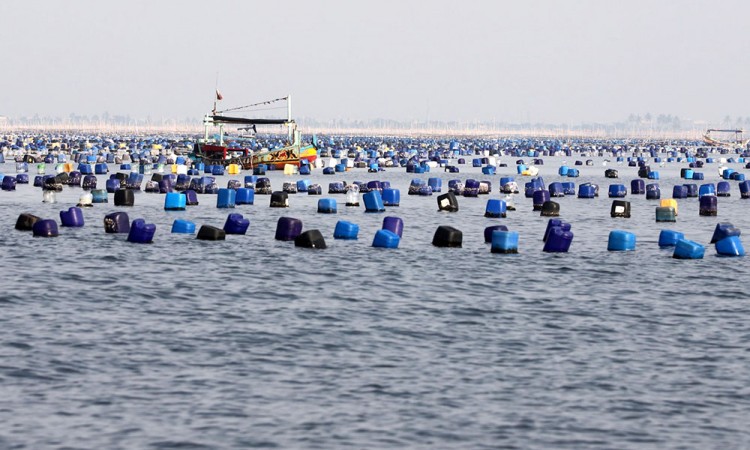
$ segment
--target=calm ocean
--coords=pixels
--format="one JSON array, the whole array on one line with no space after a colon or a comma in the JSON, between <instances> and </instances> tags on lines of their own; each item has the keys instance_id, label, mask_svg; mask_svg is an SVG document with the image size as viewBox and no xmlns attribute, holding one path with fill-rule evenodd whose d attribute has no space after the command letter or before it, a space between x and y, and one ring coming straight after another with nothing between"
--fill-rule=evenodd
<instances>
[{"instance_id":1,"label":"calm ocean","mask_svg":"<svg viewBox=\"0 0 750 450\"><path fill-rule=\"evenodd\" d=\"M732 197L718 199L718 217L699 217L697 198L679 200L677 224L655 223L655 202L642 195L627 195L632 207L631 219L610 218L609 183L622 183L629 189L637 168L609 164L620 171L620 180L605 179L602 158L580 168L581 178L563 179L556 174L563 158L547 157L540 169L546 185L556 180L600 184L600 197L580 200L574 196L560 198L561 218L571 223L575 235L569 254L547 254L541 251L547 219L533 211L531 199L516 195L516 209L503 220L483 217L487 198L499 198L499 176L515 175L515 158L500 159L511 167L498 169L498 175L482 176L480 169L461 165L461 173L405 174L403 167L370 174L365 169L325 176L319 170L306 177L323 185L324 196L338 199L338 214L317 214L318 196L290 194L290 208L269 208L269 196L255 195L255 205L216 209L216 195L199 195L200 204L183 212L164 212L164 195L137 192L135 207L115 208L111 193L110 202L85 209L83 229L60 229L60 237L49 239L14 230L15 219L24 212L59 220L59 211L75 205L83 190L66 187L55 204L42 203L42 190L20 184L15 192L0 192L0 448L211 449L211 448L335 449L335 448L586 449L750 448L750 308L748 258L719 258L709 242L717 222L731 222L743 230L750 230L750 200L740 200L737 182L732 181ZM460 211L438 212L436 198L406 195L411 178L442 177L444 193L451 178L492 180L492 195L459 199ZM363 207L347 209L343 195L326 195L329 181L387 180L401 191L401 206L366 214ZM225 242L198 241L189 235L170 234L172 220L179 218L222 227L229 212L242 213L251 223L247 236L228 236ZM158 226L153 245L128 244L124 236L104 234L102 218L116 210ZM292 243L273 240L277 220L281 215L302 219L305 229L320 229L329 244L325 250L296 249ZM676 260L657 244L660 229L683 231L687 238L707 245L704 260ZM519 255L491 254L482 232L488 225L503 224L520 233ZM370 247L384 216L393 215L404 219L403 239L395 251ZM450 249L432 247L432 234L439 225L451 225L463 231L463 247ZM614 228L636 233L638 250L628 253L607 252L607 236ZM671 198L672 186L685 182L678 177L681 164L660 167L662 198ZM333 230L338 219L358 223L359 241L333 240ZM303 177L268 171L274 190ZM697 184L719 181L716 163L702 168L707 180ZM218 177L219 187L243 175ZM7 162L1 169L8 175L15 167Z\"/></svg>"}]
</instances>

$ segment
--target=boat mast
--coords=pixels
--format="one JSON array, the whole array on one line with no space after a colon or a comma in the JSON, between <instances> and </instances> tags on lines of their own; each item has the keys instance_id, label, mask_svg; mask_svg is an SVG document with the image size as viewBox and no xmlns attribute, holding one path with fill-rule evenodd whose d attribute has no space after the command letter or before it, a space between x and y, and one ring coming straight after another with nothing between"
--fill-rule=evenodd
<instances>
[{"instance_id":1,"label":"boat mast","mask_svg":"<svg viewBox=\"0 0 750 450\"><path fill-rule=\"evenodd\" d=\"M287 113L288 141L290 144L294 142L294 135L293 137L294 131L292 125L292 110L291 112L292 104L292 98L290 93L287 98Z\"/></svg>"}]
</instances>

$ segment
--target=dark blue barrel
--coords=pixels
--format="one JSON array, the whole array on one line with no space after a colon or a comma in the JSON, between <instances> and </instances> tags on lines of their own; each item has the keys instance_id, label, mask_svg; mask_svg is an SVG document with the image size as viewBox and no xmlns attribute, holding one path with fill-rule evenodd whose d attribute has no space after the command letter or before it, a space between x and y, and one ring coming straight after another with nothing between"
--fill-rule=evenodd
<instances>
[{"instance_id":1,"label":"dark blue barrel","mask_svg":"<svg viewBox=\"0 0 750 450\"><path fill-rule=\"evenodd\" d=\"M700 197L699 204L699 216L716 216L718 211L718 205L717 196L708 194Z\"/></svg>"},{"instance_id":2,"label":"dark blue barrel","mask_svg":"<svg viewBox=\"0 0 750 450\"><path fill-rule=\"evenodd\" d=\"M33 236L38 237L55 237L59 235L57 224L54 220L50 219L43 219L35 222L32 226L32 230Z\"/></svg>"},{"instance_id":3,"label":"dark blue barrel","mask_svg":"<svg viewBox=\"0 0 750 450\"><path fill-rule=\"evenodd\" d=\"M164 194L169 193L173 191L173 188L171 178L166 177L162 179L162 180L158 182L159 192Z\"/></svg>"},{"instance_id":4,"label":"dark blue barrel","mask_svg":"<svg viewBox=\"0 0 750 450\"><path fill-rule=\"evenodd\" d=\"M561 182L554 182L549 184L549 192L551 197L564 197L565 193Z\"/></svg>"},{"instance_id":5,"label":"dark blue barrel","mask_svg":"<svg viewBox=\"0 0 750 450\"><path fill-rule=\"evenodd\" d=\"M77 171L73 171L68 174L68 179L67 184L71 186L81 187L80 186L82 181L82 177L81 172Z\"/></svg>"},{"instance_id":6,"label":"dark blue barrel","mask_svg":"<svg viewBox=\"0 0 750 450\"><path fill-rule=\"evenodd\" d=\"M66 211L64 210L60 212L61 225L64 227L84 227L84 221L83 212L81 208L77 207L71 207Z\"/></svg>"},{"instance_id":7,"label":"dark blue barrel","mask_svg":"<svg viewBox=\"0 0 750 450\"><path fill-rule=\"evenodd\" d=\"M738 227L737 229L733 224L726 222L717 224L712 236L711 243L715 243L727 237L734 236L740 237L741 231Z\"/></svg>"},{"instance_id":8,"label":"dark blue barrel","mask_svg":"<svg viewBox=\"0 0 750 450\"><path fill-rule=\"evenodd\" d=\"M608 194L610 198L624 198L627 194L627 190L625 186L621 184L613 184L609 186Z\"/></svg>"},{"instance_id":9,"label":"dark blue barrel","mask_svg":"<svg viewBox=\"0 0 750 450\"><path fill-rule=\"evenodd\" d=\"M748 181L743 181L739 183L739 185L740 195L742 199L746 199L750 198L750 180L746 180Z\"/></svg>"},{"instance_id":10,"label":"dark blue barrel","mask_svg":"<svg viewBox=\"0 0 750 450\"><path fill-rule=\"evenodd\" d=\"M382 193L382 185L380 181L376 180L372 180L372 181L367 182L367 192L371 191L376 190Z\"/></svg>"},{"instance_id":11,"label":"dark blue barrel","mask_svg":"<svg viewBox=\"0 0 750 450\"><path fill-rule=\"evenodd\" d=\"M144 219L137 219L132 222L129 232L127 240L133 243L151 243L157 227L153 224L147 224Z\"/></svg>"},{"instance_id":12,"label":"dark blue barrel","mask_svg":"<svg viewBox=\"0 0 750 450\"><path fill-rule=\"evenodd\" d=\"M408 195L418 195L419 191L419 190L422 186L426 186L424 180L417 178L411 180L408 190Z\"/></svg>"},{"instance_id":13,"label":"dark blue barrel","mask_svg":"<svg viewBox=\"0 0 750 450\"><path fill-rule=\"evenodd\" d=\"M683 199L687 198L687 188L683 185L676 185L673 187L673 191L672 198L677 199Z\"/></svg>"},{"instance_id":14,"label":"dark blue barrel","mask_svg":"<svg viewBox=\"0 0 750 450\"><path fill-rule=\"evenodd\" d=\"M467 179L463 191L463 197L476 197L479 195L480 181L472 179Z\"/></svg>"},{"instance_id":15,"label":"dark blue barrel","mask_svg":"<svg viewBox=\"0 0 750 450\"><path fill-rule=\"evenodd\" d=\"M558 226L550 228L543 250L545 252L557 253L562 252L568 252L574 236L571 231L566 231L561 227Z\"/></svg>"},{"instance_id":16,"label":"dark blue barrel","mask_svg":"<svg viewBox=\"0 0 750 450\"><path fill-rule=\"evenodd\" d=\"M543 241L546 242L550 233L552 229L556 227L560 228L564 231L570 231L571 227L570 223L565 222L560 219L549 219L545 231L543 238Z\"/></svg>"},{"instance_id":17,"label":"dark blue barrel","mask_svg":"<svg viewBox=\"0 0 750 450\"><path fill-rule=\"evenodd\" d=\"M186 205L189 206L194 206L199 204L197 194L194 190L187 189L189 190L184 191L184 193L186 197Z\"/></svg>"},{"instance_id":18,"label":"dark blue barrel","mask_svg":"<svg viewBox=\"0 0 750 450\"><path fill-rule=\"evenodd\" d=\"M461 180L455 179L451 179L453 180L449 180L448 186L448 190L456 195L462 195L464 188L464 186Z\"/></svg>"},{"instance_id":19,"label":"dark blue barrel","mask_svg":"<svg viewBox=\"0 0 750 450\"><path fill-rule=\"evenodd\" d=\"M383 221L382 228L393 232L399 236L399 238L402 237L403 229L403 221L401 218L392 216L386 216Z\"/></svg>"},{"instance_id":20,"label":"dark blue barrel","mask_svg":"<svg viewBox=\"0 0 750 450\"><path fill-rule=\"evenodd\" d=\"M189 187L190 185L190 178L189 176L184 174L185 173L180 173L182 174L177 175L177 179L175 181L174 188L179 191L183 191Z\"/></svg>"},{"instance_id":21,"label":"dark blue barrel","mask_svg":"<svg viewBox=\"0 0 750 450\"><path fill-rule=\"evenodd\" d=\"M729 197L731 194L731 186L729 182L725 181L721 181L717 183L716 188L716 195L720 197Z\"/></svg>"},{"instance_id":22,"label":"dark blue barrel","mask_svg":"<svg viewBox=\"0 0 750 450\"><path fill-rule=\"evenodd\" d=\"M277 223L277 226L275 234L275 240L292 241L302 232L302 221L299 219L288 217L280 217Z\"/></svg>"},{"instance_id":23,"label":"dark blue barrel","mask_svg":"<svg viewBox=\"0 0 750 450\"><path fill-rule=\"evenodd\" d=\"M322 188L320 184L313 184L309 185L307 191L309 196L310 195L322 195Z\"/></svg>"},{"instance_id":24,"label":"dark blue barrel","mask_svg":"<svg viewBox=\"0 0 750 450\"><path fill-rule=\"evenodd\" d=\"M97 179L95 175L87 175L85 176L84 176L82 181L82 185L81 185L84 190L88 190L95 189L97 184Z\"/></svg>"},{"instance_id":25,"label":"dark blue barrel","mask_svg":"<svg viewBox=\"0 0 750 450\"><path fill-rule=\"evenodd\" d=\"M432 192L441 192L442 188L442 178L432 177L428 179L427 184L432 190Z\"/></svg>"},{"instance_id":26,"label":"dark blue barrel","mask_svg":"<svg viewBox=\"0 0 750 450\"><path fill-rule=\"evenodd\" d=\"M2 190L5 191L15 191L17 182L15 176L5 175L2 179Z\"/></svg>"},{"instance_id":27,"label":"dark blue barrel","mask_svg":"<svg viewBox=\"0 0 750 450\"><path fill-rule=\"evenodd\" d=\"M546 202L550 200L550 195L549 191L545 190L538 190L533 193L533 211L539 211L542 209L542 205Z\"/></svg>"},{"instance_id":28,"label":"dark blue barrel","mask_svg":"<svg viewBox=\"0 0 750 450\"><path fill-rule=\"evenodd\" d=\"M654 183L646 185L646 198L647 200L651 200L660 199L660 189L658 183Z\"/></svg>"},{"instance_id":29,"label":"dark blue barrel","mask_svg":"<svg viewBox=\"0 0 750 450\"><path fill-rule=\"evenodd\" d=\"M241 214L233 213L229 214L223 228L226 234L241 235L245 235L250 223L248 219L244 218Z\"/></svg>"},{"instance_id":30,"label":"dark blue barrel","mask_svg":"<svg viewBox=\"0 0 750 450\"><path fill-rule=\"evenodd\" d=\"M586 183L579 185L578 198L594 198L596 195L596 190L595 186L590 183Z\"/></svg>"},{"instance_id":31,"label":"dark blue barrel","mask_svg":"<svg viewBox=\"0 0 750 450\"><path fill-rule=\"evenodd\" d=\"M566 196L569 195L576 195L576 186L574 182L564 182L562 183L563 189L563 191Z\"/></svg>"},{"instance_id":32,"label":"dark blue barrel","mask_svg":"<svg viewBox=\"0 0 750 450\"><path fill-rule=\"evenodd\" d=\"M645 188L645 184L644 180L640 179L635 179L631 181L631 193L635 195L640 195L645 194L646 190Z\"/></svg>"},{"instance_id":33,"label":"dark blue barrel","mask_svg":"<svg viewBox=\"0 0 750 450\"><path fill-rule=\"evenodd\" d=\"M346 192L346 190L345 186L343 182L332 182L330 183L329 184L328 193L331 194L342 194Z\"/></svg>"},{"instance_id":34,"label":"dark blue barrel","mask_svg":"<svg viewBox=\"0 0 750 450\"><path fill-rule=\"evenodd\" d=\"M126 212L116 212L108 214L104 217L104 228L106 233L129 233L130 229L130 223L129 218Z\"/></svg>"}]
</instances>

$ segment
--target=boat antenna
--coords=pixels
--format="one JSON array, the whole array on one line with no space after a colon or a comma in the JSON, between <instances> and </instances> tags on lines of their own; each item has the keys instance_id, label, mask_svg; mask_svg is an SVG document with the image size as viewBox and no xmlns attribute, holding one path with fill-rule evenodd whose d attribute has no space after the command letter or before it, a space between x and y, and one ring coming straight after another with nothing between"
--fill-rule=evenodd
<instances>
[{"instance_id":1,"label":"boat antenna","mask_svg":"<svg viewBox=\"0 0 750 450\"><path fill-rule=\"evenodd\" d=\"M219 111L216 113L223 113L241 110L257 106L268 105L273 103L290 99L290 95L286 97L283 97L275 99L242 106L231 108ZM289 120L291 120L290 108L288 105L288 110Z\"/></svg>"},{"instance_id":2,"label":"boat antenna","mask_svg":"<svg viewBox=\"0 0 750 450\"><path fill-rule=\"evenodd\" d=\"M223 97L218 89L218 81L219 73L217 70L215 80L215 93L213 105L212 114L215 115L217 114L217 101L221 100L224 98Z\"/></svg>"}]
</instances>

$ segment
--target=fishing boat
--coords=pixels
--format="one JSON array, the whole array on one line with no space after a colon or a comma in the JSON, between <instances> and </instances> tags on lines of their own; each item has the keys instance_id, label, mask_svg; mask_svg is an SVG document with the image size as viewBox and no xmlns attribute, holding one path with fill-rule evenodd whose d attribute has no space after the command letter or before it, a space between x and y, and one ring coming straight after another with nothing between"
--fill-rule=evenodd
<instances>
[{"instance_id":1,"label":"fishing boat","mask_svg":"<svg viewBox=\"0 0 750 450\"><path fill-rule=\"evenodd\" d=\"M291 96L285 97L221 111L217 111L215 102L212 112L204 116L204 136L195 143L193 157L201 159L206 165L223 165L238 164L244 169L251 169L262 164L279 169L283 169L285 165L289 164L298 166L304 163L313 163L317 156L317 150L314 137L311 144L302 144L301 135L296 123L292 118L291 109ZM258 126L279 125L287 127L287 139L282 147L256 152L252 151L248 138L228 138L225 134L224 126L237 126L239 130L255 133ZM274 103L284 101L287 105L287 117L283 119L250 118L230 116L225 114ZM210 137L209 130L217 126L219 130L218 136ZM223 96L217 91L216 100L222 100Z\"/></svg>"},{"instance_id":2,"label":"fishing boat","mask_svg":"<svg viewBox=\"0 0 750 450\"><path fill-rule=\"evenodd\" d=\"M744 139L743 137L744 129L708 129L706 133L702 136L705 144L711 146L721 146L734 147L738 146L743 147L747 146L750 139ZM734 140L723 140L710 135L712 132L715 133L734 134Z\"/></svg>"}]
</instances>

